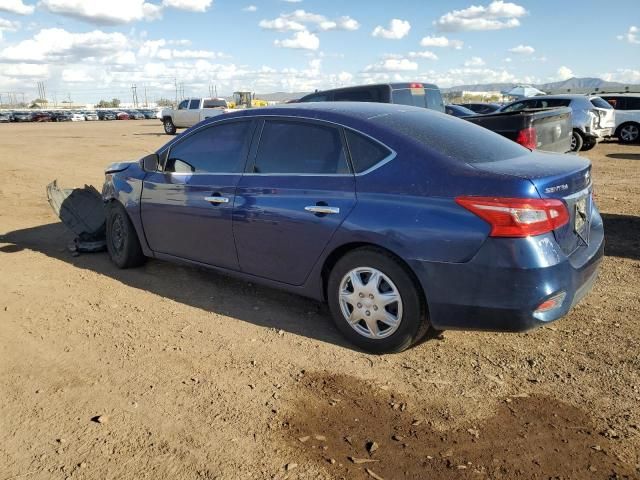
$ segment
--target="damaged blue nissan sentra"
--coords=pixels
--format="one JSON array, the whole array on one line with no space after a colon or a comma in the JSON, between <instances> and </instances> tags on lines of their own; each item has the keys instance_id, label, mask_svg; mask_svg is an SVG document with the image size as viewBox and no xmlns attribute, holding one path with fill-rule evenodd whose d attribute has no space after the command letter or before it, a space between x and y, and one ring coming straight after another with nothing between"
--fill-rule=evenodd
<instances>
[{"instance_id":1,"label":"damaged blue nissan sentra","mask_svg":"<svg viewBox=\"0 0 640 480\"><path fill-rule=\"evenodd\" d=\"M373 353L400 352L421 340L430 328L523 331L560 318L590 290L596 278L604 247L603 223L592 197L591 162L578 156L534 152L481 127L441 113L408 106L347 102L302 104L236 111L203 121L139 162L112 164L107 170L102 196L106 206L107 249L115 264L123 269L141 265L147 257L184 262L207 267L327 302L338 328L354 345Z\"/></svg>"}]
</instances>

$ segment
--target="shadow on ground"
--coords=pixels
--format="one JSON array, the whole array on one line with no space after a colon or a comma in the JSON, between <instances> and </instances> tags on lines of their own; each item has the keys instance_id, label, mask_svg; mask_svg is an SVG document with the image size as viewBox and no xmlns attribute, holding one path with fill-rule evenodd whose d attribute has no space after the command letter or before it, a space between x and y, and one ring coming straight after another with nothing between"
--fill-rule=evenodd
<instances>
[{"instance_id":1,"label":"shadow on ground","mask_svg":"<svg viewBox=\"0 0 640 480\"><path fill-rule=\"evenodd\" d=\"M326 307L320 303L292 294L242 281L206 269L179 265L151 259L141 268L121 270L114 266L106 253L83 254L77 257L72 256L66 247L74 238L61 223L53 223L11 232L0 236L0 243L6 243L0 250L0 255L16 253L26 249L39 252L82 269L86 269L112 278L128 286L155 294L189 306L239 319L259 326L281 330L345 347L352 348L343 338L334 325Z\"/></svg>"},{"instance_id":2,"label":"shadow on ground","mask_svg":"<svg viewBox=\"0 0 640 480\"><path fill-rule=\"evenodd\" d=\"M605 234L605 255L631 259L636 260L640 260L640 217L636 216L603 213L602 216L604 222Z\"/></svg>"},{"instance_id":3,"label":"shadow on ground","mask_svg":"<svg viewBox=\"0 0 640 480\"><path fill-rule=\"evenodd\" d=\"M606 154L607 158L626 160L640 160L640 154L634 153L612 153L610 154Z\"/></svg>"}]
</instances>

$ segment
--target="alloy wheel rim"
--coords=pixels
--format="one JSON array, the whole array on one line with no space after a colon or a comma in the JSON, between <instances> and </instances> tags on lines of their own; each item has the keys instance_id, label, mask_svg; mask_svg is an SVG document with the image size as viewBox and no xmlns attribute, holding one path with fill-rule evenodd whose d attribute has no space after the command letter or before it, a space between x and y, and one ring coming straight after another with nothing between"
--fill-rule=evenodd
<instances>
[{"instance_id":1,"label":"alloy wheel rim","mask_svg":"<svg viewBox=\"0 0 640 480\"><path fill-rule=\"evenodd\" d=\"M382 272L374 268L368 267L359 267L350 271L345 275L340 283L339 296L340 309L345 320L358 334L371 339L382 339L391 336L399 327L402 321L403 307L402 299L399 291L390 278Z\"/></svg>"},{"instance_id":2,"label":"alloy wheel rim","mask_svg":"<svg viewBox=\"0 0 640 480\"><path fill-rule=\"evenodd\" d=\"M638 128L633 125L629 125L621 129L621 137L626 141L630 141L628 142L634 141L638 138L638 134L640 133Z\"/></svg>"},{"instance_id":3,"label":"alloy wheel rim","mask_svg":"<svg viewBox=\"0 0 640 480\"><path fill-rule=\"evenodd\" d=\"M577 145L577 140L575 134L573 134L571 138L571 150L575 150Z\"/></svg>"}]
</instances>

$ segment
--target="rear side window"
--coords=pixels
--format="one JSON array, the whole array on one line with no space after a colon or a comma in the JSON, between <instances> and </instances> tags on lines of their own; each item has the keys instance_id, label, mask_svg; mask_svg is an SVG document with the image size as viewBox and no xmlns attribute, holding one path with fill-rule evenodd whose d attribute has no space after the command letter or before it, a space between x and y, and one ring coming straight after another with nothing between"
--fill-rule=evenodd
<instances>
[{"instance_id":1,"label":"rear side window","mask_svg":"<svg viewBox=\"0 0 640 480\"><path fill-rule=\"evenodd\" d=\"M527 108L533 108L527 102L521 101L522 102L517 102L507 106L502 110L505 112L513 112L523 110Z\"/></svg>"},{"instance_id":2,"label":"rear side window","mask_svg":"<svg viewBox=\"0 0 640 480\"><path fill-rule=\"evenodd\" d=\"M379 143L363 135L345 128L345 133L347 140L349 150L354 168L356 173L360 173L365 172L391 155L391 151Z\"/></svg>"},{"instance_id":3,"label":"rear side window","mask_svg":"<svg viewBox=\"0 0 640 480\"><path fill-rule=\"evenodd\" d=\"M505 160L524 155L531 152L514 142L484 128L454 117L437 115L427 110L422 111L414 111L377 117L371 120L408 137L430 149L452 159L472 164Z\"/></svg>"},{"instance_id":4,"label":"rear side window","mask_svg":"<svg viewBox=\"0 0 640 480\"><path fill-rule=\"evenodd\" d=\"M269 174L335 174L350 173L339 130L333 127L312 123L288 121L269 120L265 122L262 132L253 171L254 173Z\"/></svg>"},{"instance_id":5,"label":"rear side window","mask_svg":"<svg viewBox=\"0 0 640 480\"><path fill-rule=\"evenodd\" d=\"M202 129L180 141L171 147L164 169L166 172L183 173L239 173L243 171L247 154L247 145L251 125L250 121L226 123Z\"/></svg>"},{"instance_id":6,"label":"rear side window","mask_svg":"<svg viewBox=\"0 0 640 480\"><path fill-rule=\"evenodd\" d=\"M626 101L625 109L628 110L640 110L640 97L625 97Z\"/></svg>"},{"instance_id":7,"label":"rear side window","mask_svg":"<svg viewBox=\"0 0 640 480\"><path fill-rule=\"evenodd\" d=\"M192 99L190 103L189 109L193 110L194 109L199 109L200 104L200 100L198 99Z\"/></svg>"},{"instance_id":8,"label":"rear side window","mask_svg":"<svg viewBox=\"0 0 640 480\"><path fill-rule=\"evenodd\" d=\"M394 104L400 104L432 109L439 111L444 112L444 103L440 91L436 89L414 88L406 88L404 89L395 89L392 93L392 100Z\"/></svg>"},{"instance_id":9,"label":"rear side window","mask_svg":"<svg viewBox=\"0 0 640 480\"><path fill-rule=\"evenodd\" d=\"M607 102L601 98L599 97L595 97L590 100L592 105L595 107L603 109L613 109L613 107Z\"/></svg>"},{"instance_id":10,"label":"rear side window","mask_svg":"<svg viewBox=\"0 0 640 480\"><path fill-rule=\"evenodd\" d=\"M541 99L540 101L539 99L540 107L538 108L546 108L565 107L569 106L570 102L570 100L566 99Z\"/></svg>"}]
</instances>

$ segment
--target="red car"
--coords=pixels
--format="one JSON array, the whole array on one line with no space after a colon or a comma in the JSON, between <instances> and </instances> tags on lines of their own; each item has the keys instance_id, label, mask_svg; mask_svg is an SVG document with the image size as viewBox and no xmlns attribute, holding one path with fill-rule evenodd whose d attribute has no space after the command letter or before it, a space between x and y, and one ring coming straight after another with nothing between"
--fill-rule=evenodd
<instances>
[{"instance_id":1,"label":"red car","mask_svg":"<svg viewBox=\"0 0 640 480\"><path fill-rule=\"evenodd\" d=\"M37 112L32 115L32 121L35 122L48 122L52 121L52 117L51 114L44 112Z\"/></svg>"},{"instance_id":2,"label":"red car","mask_svg":"<svg viewBox=\"0 0 640 480\"><path fill-rule=\"evenodd\" d=\"M125 112L117 112L116 115L117 120L129 120L130 118L129 114L128 114Z\"/></svg>"}]
</instances>

